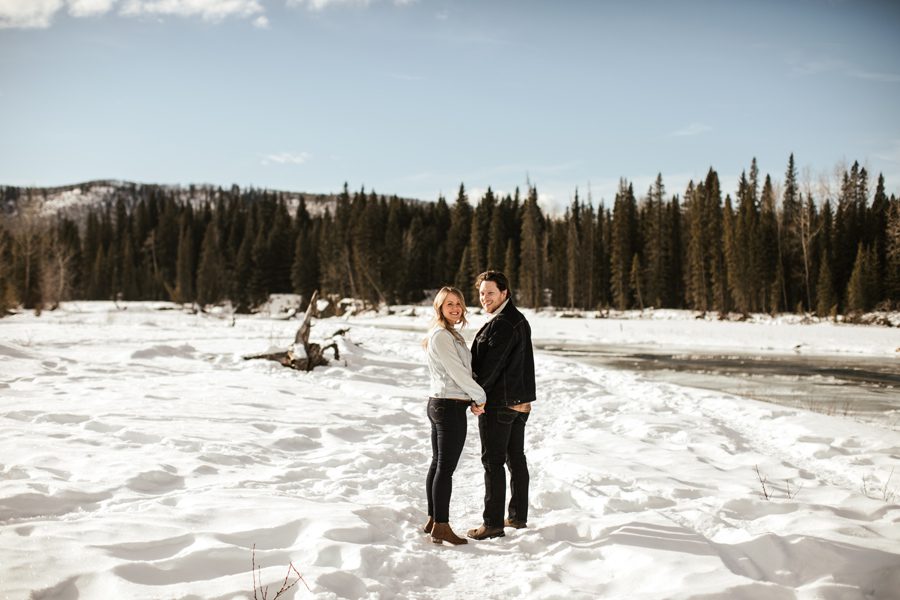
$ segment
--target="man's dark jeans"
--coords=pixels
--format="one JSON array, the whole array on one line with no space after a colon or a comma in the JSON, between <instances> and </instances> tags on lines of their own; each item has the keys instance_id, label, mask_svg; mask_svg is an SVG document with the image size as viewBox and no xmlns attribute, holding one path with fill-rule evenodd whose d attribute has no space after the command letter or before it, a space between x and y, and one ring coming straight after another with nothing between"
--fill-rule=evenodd
<instances>
[{"instance_id":1,"label":"man's dark jeans","mask_svg":"<svg viewBox=\"0 0 900 600\"><path fill-rule=\"evenodd\" d=\"M506 489L506 474L504 466L508 467L510 474L510 502L508 508L508 515L510 519L527 523L529 475L524 449L524 432L529 413L519 412L506 407L488 408L485 413L479 416L479 430L482 447L482 461L485 471L485 507L483 515L483 523L489 527L504 527L504 508Z\"/></svg>"},{"instance_id":2,"label":"man's dark jeans","mask_svg":"<svg viewBox=\"0 0 900 600\"><path fill-rule=\"evenodd\" d=\"M440 398L429 398L427 412L431 425L432 459L426 480L426 492L429 515L438 523L449 523L449 506L452 489L452 476L458 463L466 438L468 401Z\"/></svg>"}]
</instances>

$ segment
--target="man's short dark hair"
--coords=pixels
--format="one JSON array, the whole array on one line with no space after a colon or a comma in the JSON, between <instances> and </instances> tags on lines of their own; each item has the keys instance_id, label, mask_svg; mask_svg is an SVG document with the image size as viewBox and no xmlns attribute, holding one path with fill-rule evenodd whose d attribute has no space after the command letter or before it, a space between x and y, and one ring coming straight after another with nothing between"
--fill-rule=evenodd
<instances>
[{"instance_id":1,"label":"man's short dark hair","mask_svg":"<svg viewBox=\"0 0 900 600\"><path fill-rule=\"evenodd\" d=\"M489 281L494 282L497 286L498 290L502 292L510 289L508 278L502 272L494 270L488 270L478 275L475 284L477 289L483 281ZM510 297L511 295L511 289L510 291Z\"/></svg>"}]
</instances>

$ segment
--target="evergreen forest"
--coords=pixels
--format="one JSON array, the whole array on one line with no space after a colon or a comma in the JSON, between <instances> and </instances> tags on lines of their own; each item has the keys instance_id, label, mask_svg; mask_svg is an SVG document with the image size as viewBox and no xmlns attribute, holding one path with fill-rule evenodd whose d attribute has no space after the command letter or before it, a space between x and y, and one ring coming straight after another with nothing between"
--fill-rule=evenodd
<instances>
[{"instance_id":1,"label":"evergreen forest","mask_svg":"<svg viewBox=\"0 0 900 600\"><path fill-rule=\"evenodd\" d=\"M900 199L886 195L883 175L873 185L866 170L855 163L840 175L839 189L820 195L799 183L793 155L780 182L759 174L755 158L733 192L722 191L717 172L711 168L703 180L690 183L681 195L667 193L661 174L647 190L636 190L622 178L612 206L596 205L576 192L564 214L551 216L541 211L536 187L500 197L489 189L475 204L461 184L455 199L424 202L344 188L327 210L313 210L302 197L291 210L280 192L253 189L201 187L202 201L185 202L169 187L133 184L118 189L116 197L75 217L40 213L40 188L0 187L0 217L0 309L51 309L66 300L162 300L206 306L230 301L239 312L252 311L274 293L320 294L391 304L426 302L440 285L453 284L465 292L469 305L478 304L472 282L486 268L505 271L521 306L584 309L681 308L717 313L802 312L824 316L900 309Z\"/></svg>"}]
</instances>

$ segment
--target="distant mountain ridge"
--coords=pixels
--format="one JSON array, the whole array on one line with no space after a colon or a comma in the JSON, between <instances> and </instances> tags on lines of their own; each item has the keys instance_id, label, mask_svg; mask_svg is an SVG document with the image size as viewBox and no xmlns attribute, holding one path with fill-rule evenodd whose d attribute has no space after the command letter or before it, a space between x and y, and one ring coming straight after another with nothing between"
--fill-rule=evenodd
<instances>
[{"instance_id":1,"label":"distant mountain ridge","mask_svg":"<svg viewBox=\"0 0 900 600\"><path fill-rule=\"evenodd\" d=\"M237 195L248 197L251 201L255 197L275 197L284 200L290 213L294 214L301 199L305 199L307 211L315 218L330 209L333 215L339 193L321 194L250 187L242 188L236 185L225 188L217 185L205 184L173 185L140 183L117 180L95 180L73 184L51 187L21 187L0 185L0 214L15 214L23 198L39 199L41 214L57 214L78 220L90 209L99 206L114 207L118 200L123 200L129 210L143 198L149 197L158 190L170 195L174 193L178 201L199 208L208 202L213 206L220 197Z\"/></svg>"}]
</instances>

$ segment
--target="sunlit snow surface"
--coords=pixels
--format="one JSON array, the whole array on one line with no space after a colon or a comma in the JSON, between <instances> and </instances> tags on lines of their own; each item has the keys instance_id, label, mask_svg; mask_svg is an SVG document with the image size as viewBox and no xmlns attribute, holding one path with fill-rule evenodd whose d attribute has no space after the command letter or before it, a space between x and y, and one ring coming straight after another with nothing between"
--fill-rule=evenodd
<instances>
[{"instance_id":1,"label":"sunlit snow surface","mask_svg":"<svg viewBox=\"0 0 900 600\"><path fill-rule=\"evenodd\" d=\"M258 316L192 315L166 304L73 303L41 316L22 314L0 319L0 597L60 599L252 598L251 548L271 599L292 562L304 577L287 598L624 598L897 599L900 593L900 433L858 421L645 379L633 372L596 367L538 351L538 397L526 433L532 481L529 527L499 539L438 548L420 531L425 519L424 478L431 452L425 406L428 379L420 343L427 325L427 309L315 321L311 338L323 341L340 328L351 328L338 342L341 360L305 374L266 360L245 361L241 356L291 344L298 322ZM896 328L770 322L722 323L671 313L652 319L565 319L527 312L537 341L594 344L645 344L841 354L895 356L900 339ZM450 521L459 534L481 522L483 482L476 422L469 416L469 436L455 478ZM470 336L484 317L473 314Z\"/></svg>"}]
</instances>

